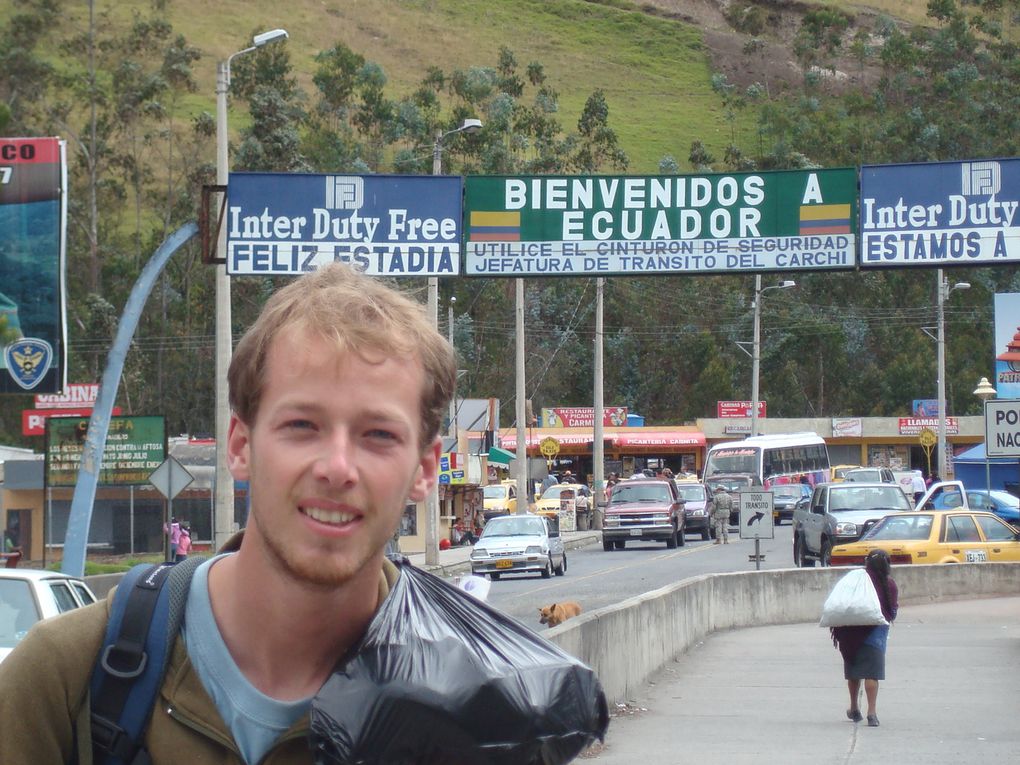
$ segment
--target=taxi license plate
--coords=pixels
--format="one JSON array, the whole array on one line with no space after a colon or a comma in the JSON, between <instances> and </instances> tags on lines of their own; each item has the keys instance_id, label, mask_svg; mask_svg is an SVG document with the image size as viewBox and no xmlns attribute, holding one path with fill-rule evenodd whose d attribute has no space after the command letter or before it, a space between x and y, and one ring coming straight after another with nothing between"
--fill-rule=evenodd
<instances>
[{"instance_id":1,"label":"taxi license plate","mask_svg":"<svg viewBox=\"0 0 1020 765\"><path fill-rule=\"evenodd\" d=\"M513 564L512 560L508 559L502 559L496 561L495 566L500 569L505 569L512 568Z\"/></svg>"},{"instance_id":2,"label":"taxi license plate","mask_svg":"<svg viewBox=\"0 0 1020 765\"><path fill-rule=\"evenodd\" d=\"M642 530L638 528L632 528L629 532L631 536L640 537L642 534Z\"/></svg>"}]
</instances>

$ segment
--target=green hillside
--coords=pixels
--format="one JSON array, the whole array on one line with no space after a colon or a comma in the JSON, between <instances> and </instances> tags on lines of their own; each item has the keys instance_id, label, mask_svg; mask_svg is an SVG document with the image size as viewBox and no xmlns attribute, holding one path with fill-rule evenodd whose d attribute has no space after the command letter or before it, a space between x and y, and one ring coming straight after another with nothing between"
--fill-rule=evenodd
<instances>
[{"instance_id":1,"label":"green hillside","mask_svg":"<svg viewBox=\"0 0 1020 765\"><path fill-rule=\"evenodd\" d=\"M290 32L289 49L300 83L310 92L315 53L342 42L384 68L392 97L409 93L432 64L445 70L494 65L501 44L512 49L523 66L534 60L542 63L560 100L562 124L568 129L575 124L586 97L598 87L607 94L611 123L631 161L632 172L655 172L663 155L672 155L685 166L692 140L701 139L712 153L720 154L731 133L720 98L712 90L709 57L700 28L682 20L698 4L661 0L639 4L620 0L604 3L575 0L291 0L287 3L234 0L210 3L193 0L172 0L167 4L170 21L205 57L195 66L201 89L192 99L192 108L212 111L216 61L247 45L252 32L282 27ZM124 20L144 3L97 0L95 10ZM923 18L924 2L894 3L900 15ZM745 138L754 131L748 115L737 116L736 131ZM84 27L88 6L77 4L66 9Z\"/></svg>"}]
</instances>

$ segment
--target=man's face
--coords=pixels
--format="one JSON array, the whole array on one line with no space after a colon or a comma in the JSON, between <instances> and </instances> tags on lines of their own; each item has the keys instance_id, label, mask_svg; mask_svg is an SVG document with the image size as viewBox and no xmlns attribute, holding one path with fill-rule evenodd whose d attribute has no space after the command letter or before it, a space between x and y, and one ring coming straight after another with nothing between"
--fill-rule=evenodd
<instances>
[{"instance_id":1,"label":"man's face","mask_svg":"<svg viewBox=\"0 0 1020 765\"><path fill-rule=\"evenodd\" d=\"M419 446L423 370L416 360L390 357L374 365L351 353L339 357L332 346L314 334L286 330L272 342L267 357L264 388L255 423L245 423L232 416L228 446L231 471L235 479L250 481L251 517L243 545L260 548L272 566L301 581L331 587L345 583L373 563L381 563L382 550L398 525L406 500L421 501L437 478L439 439L425 448Z\"/></svg>"}]
</instances>

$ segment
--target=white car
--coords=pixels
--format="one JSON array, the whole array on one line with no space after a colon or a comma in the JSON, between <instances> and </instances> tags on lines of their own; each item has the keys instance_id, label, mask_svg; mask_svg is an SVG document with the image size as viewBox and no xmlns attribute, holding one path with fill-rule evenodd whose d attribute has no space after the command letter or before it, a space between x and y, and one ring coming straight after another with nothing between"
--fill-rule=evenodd
<instances>
[{"instance_id":1,"label":"white car","mask_svg":"<svg viewBox=\"0 0 1020 765\"><path fill-rule=\"evenodd\" d=\"M84 581L58 572L30 569L0 569L0 662L4 659L35 623L71 610L96 602L96 598Z\"/></svg>"},{"instance_id":2,"label":"white car","mask_svg":"<svg viewBox=\"0 0 1020 765\"><path fill-rule=\"evenodd\" d=\"M559 576L565 573L567 565L564 544L558 528L558 519L532 514L520 514L513 516L493 517L486 522L482 535L475 544L470 557L473 575L487 575L495 582L503 573L536 572L549 579L554 571Z\"/></svg>"}]
</instances>

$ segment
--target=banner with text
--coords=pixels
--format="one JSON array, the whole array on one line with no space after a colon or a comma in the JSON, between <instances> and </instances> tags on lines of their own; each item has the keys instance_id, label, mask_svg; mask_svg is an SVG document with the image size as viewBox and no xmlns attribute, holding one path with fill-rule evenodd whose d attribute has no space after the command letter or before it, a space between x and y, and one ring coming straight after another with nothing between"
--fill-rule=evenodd
<instances>
[{"instance_id":1,"label":"banner with text","mask_svg":"<svg viewBox=\"0 0 1020 765\"><path fill-rule=\"evenodd\" d=\"M492 276L549 276L674 274L847 269L855 267L856 237L857 171L846 169L682 176L535 176L519 177L473 176L465 180L466 274Z\"/></svg>"},{"instance_id":2,"label":"banner with text","mask_svg":"<svg viewBox=\"0 0 1020 765\"><path fill-rule=\"evenodd\" d=\"M227 271L233 275L297 275L333 261L349 261L368 274L386 276L449 276L459 274L463 178L448 176L325 175L257 173L231 173L228 186L227 233Z\"/></svg>"},{"instance_id":3,"label":"banner with text","mask_svg":"<svg viewBox=\"0 0 1020 765\"><path fill-rule=\"evenodd\" d=\"M66 381L66 317L64 291L67 177L66 172L65 143L58 138L0 138L0 393L59 392Z\"/></svg>"},{"instance_id":4,"label":"banner with text","mask_svg":"<svg viewBox=\"0 0 1020 765\"><path fill-rule=\"evenodd\" d=\"M861 167L861 267L905 266L936 267L955 265L1016 264L1020 259L1020 159L1002 159L965 162L951 162Z\"/></svg>"},{"instance_id":5,"label":"banner with text","mask_svg":"<svg viewBox=\"0 0 1020 765\"><path fill-rule=\"evenodd\" d=\"M594 407L554 407L552 408L542 408L542 424L546 427L592 427L594 423ZM627 424L628 407L604 407L603 412L603 426L623 426Z\"/></svg>"},{"instance_id":6,"label":"banner with text","mask_svg":"<svg viewBox=\"0 0 1020 765\"><path fill-rule=\"evenodd\" d=\"M162 416L111 417L99 478L99 485L146 485L151 474L167 458L165 420ZM46 482L47 486L72 486L76 484L89 423L89 418L59 417L46 420L46 445L45 462Z\"/></svg>"}]
</instances>

